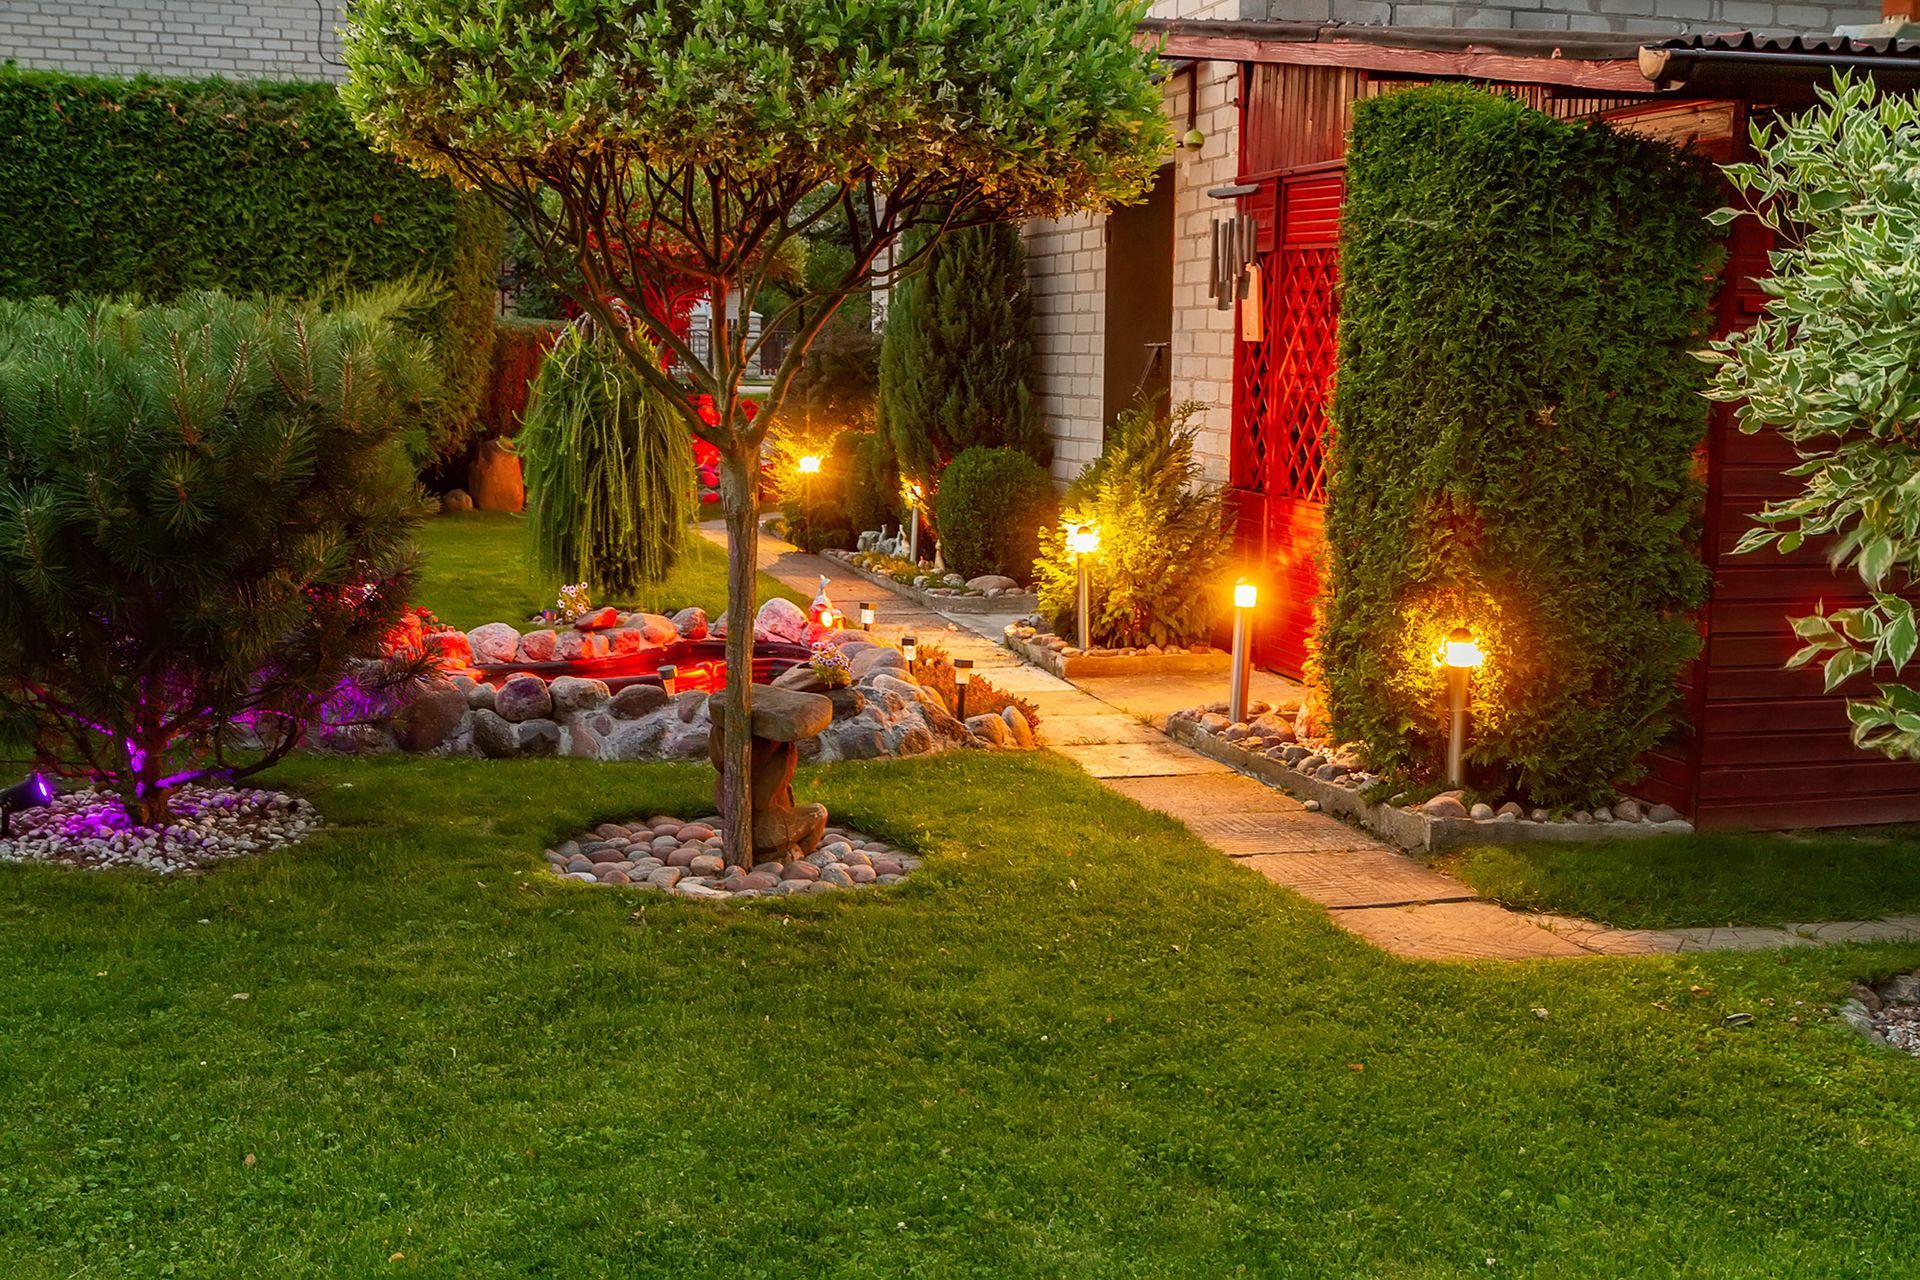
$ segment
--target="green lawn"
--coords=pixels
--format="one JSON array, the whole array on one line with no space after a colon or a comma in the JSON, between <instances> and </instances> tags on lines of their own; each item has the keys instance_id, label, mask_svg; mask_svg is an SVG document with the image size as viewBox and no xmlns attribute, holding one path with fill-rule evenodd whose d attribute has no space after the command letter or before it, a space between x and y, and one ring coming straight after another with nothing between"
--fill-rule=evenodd
<instances>
[{"instance_id":1,"label":"green lawn","mask_svg":"<svg viewBox=\"0 0 1920 1280\"><path fill-rule=\"evenodd\" d=\"M1519 908L1567 913L1632 928L1770 924L1872 918L1920 911L1920 827L1882 827L1775 834L1725 833L1615 841L1591 845L1475 848L1446 858L1443 865L1487 896Z\"/></svg>"},{"instance_id":2,"label":"green lawn","mask_svg":"<svg viewBox=\"0 0 1920 1280\"><path fill-rule=\"evenodd\" d=\"M1920 1067L1847 1033L1820 1011L1854 980L1920 964L1920 946L1476 966L1399 962L1342 933L1316 910L1052 757L968 755L838 766L799 781L845 820L927 852L928 866L900 890L724 908L550 880L536 851L579 827L617 816L702 809L711 776L702 768L466 760L298 761L272 777L313 797L333 827L298 851L180 881L0 866L0 1271L7 1276L1302 1276L1883 1276L1920 1274L1920 1237L1901 1229L1920 1181Z\"/></svg>"},{"instance_id":3,"label":"green lawn","mask_svg":"<svg viewBox=\"0 0 1920 1280\"><path fill-rule=\"evenodd\" d=\"M528 562L526 525L522 516L500 513L472 512L433 517L423 522L416 537L422 554L420 579L412 603L429 607L445 622L468 629L493 620L518 624L542 608L552 606L559 583L535 579ZM641 599L616 603L658 611L672 611L695 604L717 617L725 608L725 550L694 533L676 570L664 584ZM764 573L760 575L760 600L779 594L804 605L807 601Z\"/></svg>"}]
</instances>

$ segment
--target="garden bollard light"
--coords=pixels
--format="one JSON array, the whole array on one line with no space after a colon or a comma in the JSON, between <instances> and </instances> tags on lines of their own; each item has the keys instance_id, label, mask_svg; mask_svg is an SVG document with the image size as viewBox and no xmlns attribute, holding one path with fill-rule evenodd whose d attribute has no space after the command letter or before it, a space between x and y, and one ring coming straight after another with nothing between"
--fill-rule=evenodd
<instances>
[{"instance_id":1,"label":"garden bollard light","mask_svg":"<svg viewBox=\"0 0 1920 1280\"><path fill-rule=\"evenodd\" d=\"M966 718L966 692L971 678L973 663L971 659L956 659L953 663L956 690L957 718L964 722Z\"/></svg>"},{"instance_id":2,"label":"garden bollard light","mask_svg":"<svg viewBox=\"0 0 1920 1280\"><path fill-rule=\"evenodd\" d=\"M873 604L869 602L862 602L859 607L859 621L861 629L865 631L871 631L875 618L875 609Z\"/></svg>"},{"instance_id":3,"label":"garden bollard light","mask_svg":"<svg viewBox=\"0 0 1920 1280\"><path fill-rule=\"evenodd\" d=\"M900 650L910 672L914 669L917 656L917 638L913 635L902 635L900 642Z\"/></svg>"},{"instance_id":4,"label":"garden bollard light","mask_svg":"<svg viewBox=\"0 0 1920 1280\"><path fill-rule=\"evenodd\" d=\"M1229 718L1234 723L1245 722L1246 716L1251 668L1250 641L1252 611L1258 601L1256 585L1241 578L1235 585L1233 591L1234 617L1229 707Z\"/></svg>"},{"instance_id":5,"label":"garden bollard light","mask_svg":"<svg viewBox=\"0 0 1920 1280\"><path fill-rule=\"evenodd\" d=\"M676 693L677 669L674 665L668 664L658 667L657 673L666 694L672 696Z\"/></svg>"},{"instance_id":6,"label":"garden bollard light","mask_svg":"<svg viewBox=\"0 0 1920 1280\"><path fill-rule=\"evenodd\" d=\"M41 773L34 772L18 783L0 792L0 838L11 838L11 817L17 810L47 807L53 799L53 787Z\"/></svg>"},{"instance_id":7,"label":"garden bollard light","mask_svg":"<svg viewBox=\"0 0 1920 1280\"><path fill-rule=\"evenodd\" d=\"M1078 573L1076 610L1078 623L1077 632L1078 646L1082 652L1090 651L1090 558L1099 549L1099 531L1093 524L1076 524L1068 529L1066 537L1067 550L1074 556Z\"/></svg>"},{"instance_id":8,"label":"garden bollard light","mask_svg":"<svg viewBox=\"0 0 1920 1280\"><path fill-rule=\"evenodd\" d=\"M1463 760L1466 725L1467 696L1471 670L1481 664L1484 656L1472 635L1466 628L1455 628L1447 637L1444 647L1443 662L1447 670L1449 725L1446 760L1446 780L1450 787L1464 787L1464 767Z\"/></svg>"}]
</instances>

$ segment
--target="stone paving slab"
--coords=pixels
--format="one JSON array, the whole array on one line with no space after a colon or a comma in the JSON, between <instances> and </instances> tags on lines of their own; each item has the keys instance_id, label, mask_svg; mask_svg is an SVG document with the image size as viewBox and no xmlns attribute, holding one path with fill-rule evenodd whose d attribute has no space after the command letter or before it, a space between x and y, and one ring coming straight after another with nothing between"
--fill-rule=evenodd
<instances>
[{"instance_id":1,"label":"stone paving slab","mask_svg":"<svg viewBox=\"0 0 1920 1280\"><path fill-rule=\"evenodd\" d=\"M1232 813L1241 815L1303 813L1299 802L1232 771L1183 777L1142 777L1110 779L1107 786L1146 807L1156 809L1189 823L1208 813Z\"/></svg>"},{"instance_id":2,"label":"stone paving slab","mask_svg":"<svg viewBox=\"0 0 1920 1280\"><path fill-rule=\"evenodd\" d=\"M1235 859L1266 877L1330 909L1391 907L1419 903L1469 901L1475 896L1466 886L1400 855L1375 848L1333 853L1321 852L1264 853Z\"/></svg>"},{"instance_id":3,"label":"stone paving slab","mask_svg":"<svg viewBox=\"0 0 1920 1280\"><path fill-rule=\"evenodd\" d=\"M1092 776L1099 779L1202 774L1230 772L1224 765L1164 741L1157 743L1115 743L1055 746L1057 752L1078 764Z\"/></svg>"},{"instance_id":4,"label":"stone paving slab","mask_svg":"<svg viewBox=\"0 0 1920 1280\"><path fill-rule=\"evenodd\" d=\"M1880 920L1862 921L1844 921L1787 925L1787 930L1815 941L1826 943L1871 942L1904 942L1920 940L1920 916L1896 916Z\"/></svg>"},{"instance_id":5,"label":"stone paving slab","mask_svg":"<svg viewBox=\"0 0 1920 1280\"><path fill-rule=\"evenodd\" d=\"M1116 714L1109 710L1104 714L1058 715L1041 705L1043 739L1047 746L1078 745L1104 743L1151 743L1164 740L1158 732L1127 717Z\"/></svg>"},{"instance_id":6,"label":"stone paving slab","mask_svg":"<svg viewBox=\"0 0 1920 1280\"><path fill-rule=\"evenodd\" d=\"M1812 940L1783 928L1767 927L1721 927L1717 928L1681 928L1662 931L1681 940L1677 951L1686 952L1711 951L1752 951L1820 945Z\"/></svg>"},{"instance_id":7,"label":"stone paving slab","mask_svg":"<svg viewBox=\"0 0 1920 1280\"><path fill-rule=\"evenodd\" d=\"M1430 959L1485 959L1508 960L1592 956L1592 952L1495 904L1477 900L1402 907L1339 909L1330 913L1338 924L1376 946L1400 956Z\"/></svg>"},{"instance_id":8,"label":"stone paving slab","mask_svg":"<svg viewBox=\"0 0 1920 1280\"><path fill-rule=\"evenodd\" d=\"M1337 820L1299 811L1288 813L1257 815L1229 815L1182 818L1193 832L1230 857L1239 858L1262 854L1342 854L1355 851L1386 852L1379 844ZM1443 876L1457 891L1466 892L1459 883Z\"/></svg>"},{"instance_id":9,"label":"stone paving slab","mask_svg":"<svg viewBox=\"0 0 1920 1280\"><path fill-rule=\"evenodd\" d=\"M1024 697L1029 691L1064 692L1073 690L1074 686L1049 673L1016 662L1004 667L994 667L990 678L997 687L1009 692L1021 693Z\"/></svg>"}]
</instances>

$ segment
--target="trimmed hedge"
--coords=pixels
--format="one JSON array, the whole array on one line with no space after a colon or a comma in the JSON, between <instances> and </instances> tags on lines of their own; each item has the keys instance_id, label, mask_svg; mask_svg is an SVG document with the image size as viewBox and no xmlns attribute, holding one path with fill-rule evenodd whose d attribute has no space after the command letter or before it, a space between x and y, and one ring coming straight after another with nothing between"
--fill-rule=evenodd
<instances>
[{"instance_id":1,"label":"trimmed hedge","mask_svg":"<svg viewBox=\"0 0 1920 1280\"><path fill-rule=\"evenodd\" d=\"M946 568L968 579L987 574L1005 575L1024 585L1032 580L1042 530L1051 527L1058 514L1058 499L1047 472L1026 453L1011 447L990 448L975 447L964 450L944 469L934 503L941 555Z\"/></svg>"},{"instance_id":2,"label":"trimmed hedge","mask_svg":"<svg viewBox=\"0 0 1920 1280\"><path fill-rule=\"evenodd\" d=\"M1699 495L1691 464L1706 425L1705 368L1689 353L1702 343L1719 247L1705 216L1716 201L1707 166L1674 149L1595 126L1568 125L1495 94L1442 85L1360 103L1348 154L1338 371L1327 527L1328 563L1318 659L1336 732L1368 742L1378 763L1418 775L1436 768L1441 752L1443 680L1434 657L1447 630L1470 626L1488 655L1474 681L1469 759L1476 788L1547 804L1580 804L1607 793L1674 724L1678 670L1699 648L1689 611L1703 601L1706 577L1695 550Z\"/></svg>"},{"instance_id":3,"label":"trimmed hedge","mask_svg":"<svg viewBox=\"0 0 1920 1280\"><path fill-rule=\"evenodd\" d=\"M370 286L417 274L439 277L448 289L426 326L440 354L446 400L432 438L438 453L458 449L485 395L504 219L481 201L457 197L449 183L424 178L366 145L329 84L102 79L4 68L0 73L0 297L136 294L162 301L196 289L306 297L334 288Z\"/></svg>"}]
</instances>

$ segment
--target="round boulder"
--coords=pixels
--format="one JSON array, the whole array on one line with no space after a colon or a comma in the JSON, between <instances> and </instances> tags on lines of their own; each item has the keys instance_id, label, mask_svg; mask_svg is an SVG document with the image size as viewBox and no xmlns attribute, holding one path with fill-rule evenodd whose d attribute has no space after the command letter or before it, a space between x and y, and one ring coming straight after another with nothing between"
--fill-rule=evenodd
<instances>
[{"instance_id":1,"label":"round boulder","mask_svg":"<svg viewBox=\"0 0 1920 1280\"><path fill-rule=\"evenodd\" d=\"M497 691L495 697L495 710L502 719L515 723L544 718L552 713L552 701L547 683L538 676L524 673L510 677Z\"/></svg>"},{"instance_id":2,"label":"round boulder","mask_svg":"<svg viewBox=\"0 0 1920 1280\"><path fill-rule=\"evenodd\" d=\"M804 612L791 601L776 596L762 605L755 619L754 630L757 637L783 640L791 643L804 644L808 642L808 621Z\"/></svg>"},{"instance_id":3,"label":"round boulder","mask_svg":"<svg viewBox=\"0 0 1920 1280\"><path fill-rule=\"evenodd\" d=\"M679 636L688 639L703 639L708 635L709 621L706 612L698 607L688 607L677 612L671 619Z\"/></svg>"},{"instance_id":4,"label":"round boulder","mask_svg":"<svg viewBox=\"0 0 1920 1280\"><path fill-rule=\"evenodd\" d=\"M424 690L403 708L394 719L393 726L398 745L407 752L427 752L439 747L458 732L468 708L468 695L460 689L449 686L438 686Z\"/></svg>"},{"instance_id":5,"label":"round boulder","mask_svg":"<svg viewBox=\"0 0 1920 1280\"><path fill-rule=\"evenodd\" d=\"M561 676L552 681L548 688L551 704L551 714L556 718L563 718L582 711L596 709L607 704L610 699L609 687L601 680L567 676Z\"/></svg>"},{"instance_id":6,"label":"round boulder","mask_svg":"<svg viewBox=\"0 0 1920 1280\"><path fill-rule=\"evenodd\" d=\"M668 705L670 698L661 686L648 684L633 684L622 689L611 697L610 709L615 716L622 719L637 720Z\"/></svg>"},{"instance_id":7,"label":"round boulder","mask_svg":"<svg viewBox=\"0 0 1920 1280\"><path fill-rule=\"evenodd\" d=\"M481 663L510 663L515 661L518 653L521 635L514 627L502 622L483 624L466 634L475 661Z\"/></svg>"},{"instance_id":8,"label":"round boulder","mask_svg":"<svg viewBox=\"0 0 1920 1280\"><path fill-rule=\"evenodd\" d=\"M530 662L544 662L553 660L556 655L558 640L555 632L549 628L527 633L520 638L520 653L522 660Z\"/></svg>"}]
</instances>

